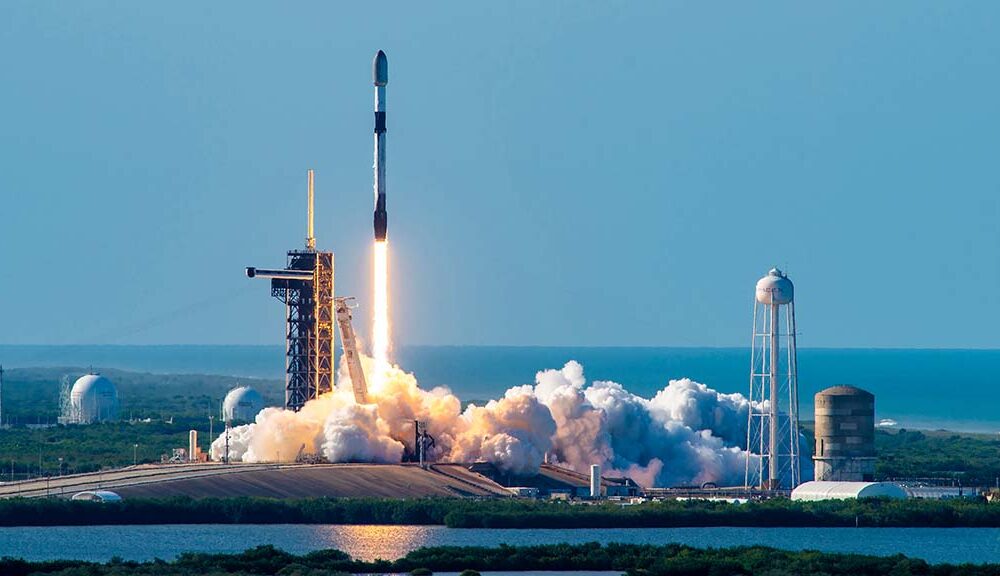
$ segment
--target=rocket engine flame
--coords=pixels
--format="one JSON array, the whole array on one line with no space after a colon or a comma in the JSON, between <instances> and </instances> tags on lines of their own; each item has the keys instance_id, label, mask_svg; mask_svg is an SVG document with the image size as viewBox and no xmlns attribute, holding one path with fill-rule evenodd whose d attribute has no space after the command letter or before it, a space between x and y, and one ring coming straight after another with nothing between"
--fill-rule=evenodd
<instances>
[{"instance_id":1,"label":"rocket engine flame","mask_svg":"<svg viewBox=\"0 0 1000 576\"><path fill-rule=\"evenodd\" d=\"M373 304L371 346L373 366L367 379L373 390L377 391L384 387L387 373L390 367L389 354L391 344L390 333L388 288L388 241L376 241L374 245L373 260Z\"/></svg>"}]
</instances>

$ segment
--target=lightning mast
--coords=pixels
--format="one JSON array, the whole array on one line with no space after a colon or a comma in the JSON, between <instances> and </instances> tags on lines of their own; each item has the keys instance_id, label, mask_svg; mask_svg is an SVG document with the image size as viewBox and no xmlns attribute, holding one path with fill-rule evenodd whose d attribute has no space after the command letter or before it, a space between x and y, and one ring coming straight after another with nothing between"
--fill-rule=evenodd
<instances>
[{"instance_id":1,"label":"lightning mast","mask_svg":"<svg viewBox=\"0 0 1000 576\"><path fill-rule=\"evenodd\" d=\"M310 168L307 173L308 202L307 215L307 231L306 246L307 250L315 250L314 221L314 171Z\"/></svg>"},{"instance_id":2,"label":"lightning mast","mask_svg":"<svg viewBox=\"0 0 1000 576\"><path fill-rule=\"evenodd\" d=\"M333 252L316 251L314 232L314 184L313 171L308 170L308 204L306 250L289 250L285 269L259 269L251 267L246 268L247 277L271 278L271 295L286 306L286 377L285 408L297 411L308 401L333 389L334 358L333 333L334 267Z\"/></svg>"}]
</instances>

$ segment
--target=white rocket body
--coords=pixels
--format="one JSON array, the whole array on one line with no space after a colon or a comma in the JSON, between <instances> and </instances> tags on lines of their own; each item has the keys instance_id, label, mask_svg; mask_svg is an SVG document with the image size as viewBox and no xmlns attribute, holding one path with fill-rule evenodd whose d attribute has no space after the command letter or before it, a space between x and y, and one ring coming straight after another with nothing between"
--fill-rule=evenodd
<instances>
[{"instance_id":1,"label":"white rocket body","mask_svg":"<svg viewBox=\"0 0 1000 576\"><path fill-rule=\"evenodd\" d=\"M375 99L374 103L375 121L374 132L375 136L374 149L374 188L375 200L374 225L375 241L386 241L387 231L386 185L386 86L388 81L387 60L383 51L379 50L373 62L373 80L375 88Z\"/></svg>"}]
</instances>

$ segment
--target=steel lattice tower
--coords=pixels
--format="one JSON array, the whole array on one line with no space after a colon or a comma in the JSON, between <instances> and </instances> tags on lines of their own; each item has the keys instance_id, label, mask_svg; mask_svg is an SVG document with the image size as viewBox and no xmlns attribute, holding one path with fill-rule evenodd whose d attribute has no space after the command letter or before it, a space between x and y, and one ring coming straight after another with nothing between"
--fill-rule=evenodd
<instances>
[{"instance_id":1,"label":"steel lattice tower","mask_svg":"<svg viewBox=\"0 0 1000 576\"><path fill-rule=\"evenodd\" d=\"M794 303L794 286L784 273L774 268L756 284L750 380L750 409L748 418L745 486L771 490L792 489L800 483L796 334Z\"/></svg>"},{"instance_id":2,"label":"steel lattice tower","mask_svg":"<svg viewBox=\"0 0 1000 576\"><path fill-rule=\"evenodd\" d=\"M287 267L280 270L246 269L248 277L271 278L271 295L286 305L286 375L285 408L297 411L308 401L333 390L334 354L334 265L333 252L316 251L313 229L313 171L308 172L308 229L305 250L292 250L287 253Z\"/></svg>"},{"instance_id":3,"label":"steel lattice tower","mask_svg":"<svg viewBox=\"0 0 1000 576\"><path fill-rule=\"evenodd\" d=\"M255 276L271 276L271 295L286 305L286 380L285 407L297 411L309 400L333 389L333 253L308 251L289 251L286 272L304 272L300 276L272 274L279 271L255 270Z\"/></svg>"}]
</instances>

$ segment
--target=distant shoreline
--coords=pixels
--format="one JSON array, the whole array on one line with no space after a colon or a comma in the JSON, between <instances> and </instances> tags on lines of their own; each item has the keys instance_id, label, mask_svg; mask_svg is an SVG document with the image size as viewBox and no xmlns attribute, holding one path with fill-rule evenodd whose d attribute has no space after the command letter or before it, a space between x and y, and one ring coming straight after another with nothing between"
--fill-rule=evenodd
<instances>
[{"instance_id":1,"label":"distant shoreline","mask_svg":"<svg viewBox=\"0 0 1000 576\"><path fill-rule=\"evenodd\" d=\"M402 368L415 374L423 387L447 386L463 399L481 401L500 396L510 387L533 383L537 371L561 367L568 359L581 362L588 380L614 380L641 397L651 398L672 379L690 378L725 393L746 394L750 347L597 347L417 345L397 347L395 358ZM848 383L875 393L877 418L897 420L899 428L992 434L1000 432L1000 416L983 399L993 393L1000 373L1000 350L984 349L850 348L803 348L799 349L801 415L809 419L813 393L829 386ZM0 345L0 364L6 369L68 367L114 369L160 375L187 374L282 380L285 366L284 346L279 345L178 345L126 344ZM946 387L953 393L939 394Z\"/></svg>"}]
</instances>

